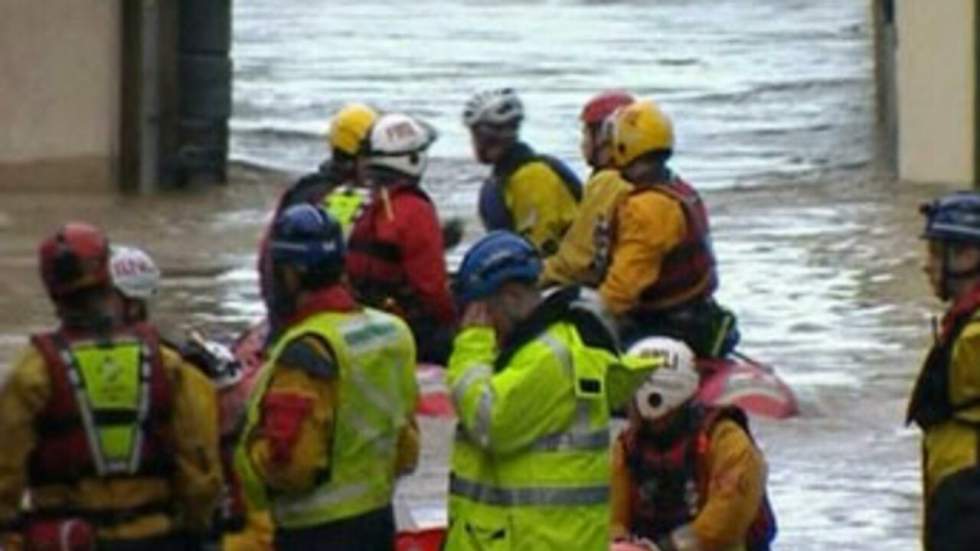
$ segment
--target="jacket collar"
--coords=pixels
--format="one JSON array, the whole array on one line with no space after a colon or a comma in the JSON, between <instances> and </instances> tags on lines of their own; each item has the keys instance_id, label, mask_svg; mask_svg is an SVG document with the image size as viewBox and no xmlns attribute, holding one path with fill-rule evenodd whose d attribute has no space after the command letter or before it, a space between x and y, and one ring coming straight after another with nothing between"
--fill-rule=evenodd
<instances>
[{"instance_id":1,"label":"jacket collar","mask_svg":"<svg viewBox=\"0 0 980 551\"><path fill-rule=\"evenodd\" d=\"M522 141L516 141L507 151L500 160L495 163L492 173L496 176L508 175L530 159L536 155L531 147Z\"/></svg>"},{"instance_id":2,"label":"jacket collar","mask_svg":"<svg viewBox=\"0 0 980 551\"><path fill-rule=\"evenodd\" d=\"M313 315L324 312L352 312L362 309L353 298L352 293L346 285L338 283L306 294L298 305L295 312L286 319L286 326L297 325Z\"/></svg>"},{"instance_id":3,"label":"jacket collar","mask_svg":"<svg viewBox=\"0 0 980 551\"><path fill-rule=\"evenodd\" d=\"M978 284L969 291L957 299L943 317L940 338L940 342L946 342L952 335L956 326L965 319L973 315L973 313L980 309L980 284Z\"/></svg>"},{"instance_id":4,"label":"jacket collar","mask_svg":"<svg viewBox=\"0 0 980 551\"><path fill-rule=\"evenodd\" d=\"M494 363L495 372L502 370L510 360L522 347L540 336L554 323L566 321L574 324L583 342L589 346L606 349L615 354L620 350L616 338L602 320L593 313L581 307L576 307L576 302L581 299L581 289L575 285L559 289L548 295L532 312L527 318L516 324L502 344L500 353Z\"/></svg>"}]
</instances>

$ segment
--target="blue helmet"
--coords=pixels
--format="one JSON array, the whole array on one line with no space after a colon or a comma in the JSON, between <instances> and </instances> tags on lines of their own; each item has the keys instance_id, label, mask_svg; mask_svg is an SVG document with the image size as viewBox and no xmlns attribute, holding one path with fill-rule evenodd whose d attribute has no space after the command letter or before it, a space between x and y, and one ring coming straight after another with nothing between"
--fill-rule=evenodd
<instances>
[{"instance_id":1,"label":"blue helmet","mask_svg":"<svg viewBox=\"0 0 980 551\"><path fill-rule=\"evenodd\" d=\"M269 247L270 255L274 265L288 265L298 268L312 280L334 279L340 275L344 267L345 245L343 231L341 225L321 208L308 204L300 204L288 208L277 217L273 226Z\"/></svg>"},{"instance_id":2,"label":"blue helmet","mask_svg":"<svg viewBox=\"0 0 980 551\"><path fill-rule=\"evenodd\" d=\"M975 244L980 245L980 193L965 191L950 194L922 206L920 210L926 217L925 228L922 237L929 240Z\"/></svg>"},{"instance_id":3,"label":"blue helmet","mask_svg":"<svg viewBox=\"0 0 980 551\"><path fill-rule=\"evenodd\" d=\"M527 241L516 234L506 231L498 230L489 233L474 244L467 252L463 259L457 274L456 283L457 296L463 303L484 299L498 290L503 283L515 280L533 282L537 280L542 270L542 263L535 248Z\"/></svg>"}]
</instances>

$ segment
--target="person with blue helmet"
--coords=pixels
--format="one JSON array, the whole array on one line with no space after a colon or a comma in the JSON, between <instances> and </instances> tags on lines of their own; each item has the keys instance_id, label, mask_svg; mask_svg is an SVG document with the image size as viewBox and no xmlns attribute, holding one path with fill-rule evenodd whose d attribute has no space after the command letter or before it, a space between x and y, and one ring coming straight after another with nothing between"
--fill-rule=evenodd
<instances>
[{"instance_id":1,"label":"person with blue helmet","mask_svg":"<svg viewBox=\"0 0 980 551\"><path fill-rule=\"evenodd\" d=\"M489 233L472 246L461 263L456 283L457 298L465 310L448 367L447 379L458 417L449 484L449 525L445 547L449 551L496 548L517 549L606 549L609 539L610 409L627 401L633 389L656 365L649 362L632 365L624 372L616 367L627 362L620 356L616 336L585 294L574 286L543 294L536 286L543 265L535 246L516 234L502 230Z\"/></svg>"},{"instance_id":2,"label":"person with blue helmet","mask_svg":"<svg viewBox=\"0 0 980 551\"><path fill-rule=\"evenodd\" d=\"M325 549L345 551L394 548L395 527L391 502L395 478L414 469L419 454L418 431L414 415L417 393L414 338L405 323L391 314L358 305L343 280L345 249L342 226L319 207L305 204L288 208L274 223L269 245L277 313L285 321L273 339L267 362L255 386L247 410L245 424L235 455L235 467L250 508L269 511L275 525L275 544L278 549Z\"/></svg>"},{"instance_id":3,"label":"person with blue helmet","mask_svg":"<svg viewBox=\"0 0 980 551\"><path fill-rule=\"evenodd\" d=\"M980 424L980 193L958 191L921 207L926 219L923 237L927 242L927 254L924 269L936 297L951 304L942 320L941 328L918 376L908 408L907 423L915 422L923 432L922 459L924 501L923 544L927 551L973 549L980 538L980 524L976 521L980 507L980 433L977 429Z\"/></svg>"}]
</instances>

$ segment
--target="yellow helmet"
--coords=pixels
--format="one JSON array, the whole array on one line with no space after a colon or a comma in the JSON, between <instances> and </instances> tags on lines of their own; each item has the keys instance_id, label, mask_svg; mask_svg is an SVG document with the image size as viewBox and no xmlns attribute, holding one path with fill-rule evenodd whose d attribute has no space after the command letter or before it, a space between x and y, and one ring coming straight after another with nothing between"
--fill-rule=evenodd
<instances>
[{"instance_id":1,"label":"yellow helmet","mask_svg":"<svg viewBox=\"0 0 980 551\"><path fill-rule=\"evenodd\" d=\"M338 149L352 156L357 155L361 150L362 145L372 125L378 117L378 113L369 106L358 103L352 103L346 105L337 112L331 121L327 136L331 148Z\"/></svg>"},{"instance_id":2,"label":"yellow helmet","mask_svg":"<svg viewBox=\"0 0 980 551\"><path fill-rule=\"evenodd\" d=\"M651 100L637 101L622 108L616 113L612 130L612 155L615 165L622 168L641 156L656 151L671 151L674 145L674 136L671 119Z\"/></svg>"}]
</instances>

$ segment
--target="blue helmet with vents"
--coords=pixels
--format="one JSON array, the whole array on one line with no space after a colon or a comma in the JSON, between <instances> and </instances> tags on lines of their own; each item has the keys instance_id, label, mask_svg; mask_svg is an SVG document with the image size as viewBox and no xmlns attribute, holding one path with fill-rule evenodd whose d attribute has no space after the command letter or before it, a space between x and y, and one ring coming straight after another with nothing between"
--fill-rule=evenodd
<instances>
[{"instance_id":1,"label":"blue helmet with vents","mask_svg":"<svg viewBox=\"0 0 980 551\"><path fill-rule=\"evenodd\" d=\"M464 303L484 299L493 294L505 283L511 281L523 281L532 283L537 281L542 269L542 263L537 251L528 241L516 234L508 231L498 230L489 233L479 240L468 250L461 263L456 280L456 293L459 300Z\"/></svg>"}]
</instances>

